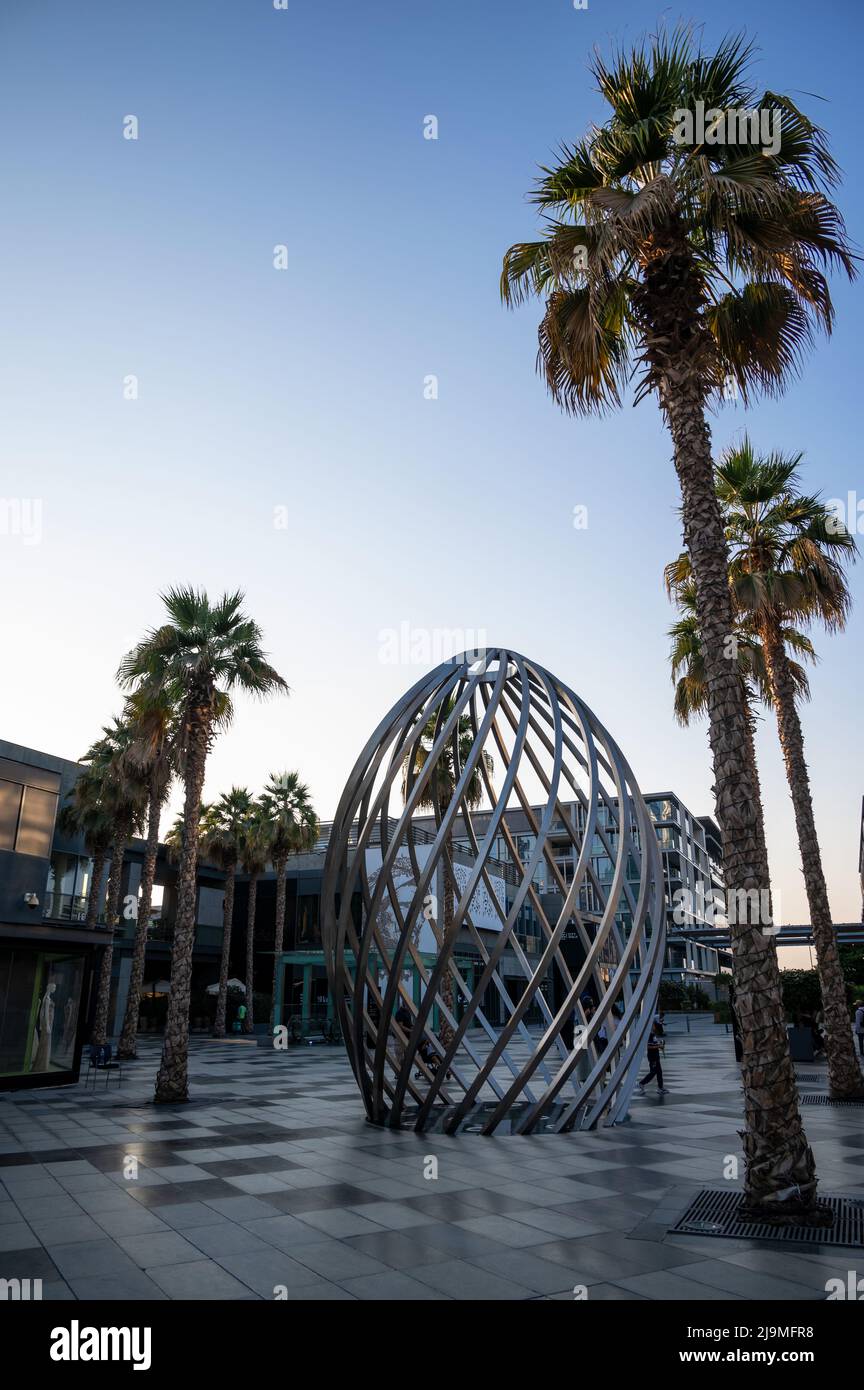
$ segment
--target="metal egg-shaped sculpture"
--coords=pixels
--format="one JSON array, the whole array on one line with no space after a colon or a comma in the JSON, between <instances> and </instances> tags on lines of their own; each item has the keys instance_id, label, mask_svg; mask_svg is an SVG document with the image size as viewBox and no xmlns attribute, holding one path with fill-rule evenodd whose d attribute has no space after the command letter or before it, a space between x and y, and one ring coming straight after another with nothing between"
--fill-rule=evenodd
<instances>
[{"instance_id":1,"label":"metal egg-shaped sculpture","mask_svg":"<svg viewBox=\"0 0 864 1390\"><path fill-rule=\"evenodd\" d=\"M324 947L329 979L352 1066L370 1122L422 1130L525 1133L587 1128L624 1119L656 1004L665 945L663 876L653 823L628 764L613 739L574 692L537 663L506 649L489 649L447 660L409 689L376 729L357 761L341 799L329 841L322 894Z\"/></svg>"}]
</instances>

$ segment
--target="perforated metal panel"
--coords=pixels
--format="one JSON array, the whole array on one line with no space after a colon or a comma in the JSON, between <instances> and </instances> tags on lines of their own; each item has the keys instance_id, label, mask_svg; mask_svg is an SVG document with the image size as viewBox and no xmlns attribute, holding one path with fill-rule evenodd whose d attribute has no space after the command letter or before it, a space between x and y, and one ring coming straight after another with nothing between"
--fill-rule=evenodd
<instances>
[{"instance_id":1,"label":"perforated metal panel","mask_svg":"<svg viewBox=\"0 0 864 1390\"><path fill-rule=\"evenodd\" d=\"M766 1240L809 1245L864 1248L864 1197L846 1196L820 1196L820 1203L831 1210L834 1220L832 1226L776 1225L766 1222L753 1223L741 1220L738 1215L744 1194L738 1190L702 1189L676 1224L671 1233L757 1240Z\"/></svg>"},{"instance_id":2,"label":"perforated metal panel","mask_svg":"<svg viewBox=\"0 0 864 1390\"><path fill-rule=\"evenodd\" d=\"M824 1095L804 1094L799 1097L800 1103L806 1105L820 1105L835 1106L847 1108L864 1108L864 1101L853 1100L837 1099Z\"/></svg>"}]
</instances>

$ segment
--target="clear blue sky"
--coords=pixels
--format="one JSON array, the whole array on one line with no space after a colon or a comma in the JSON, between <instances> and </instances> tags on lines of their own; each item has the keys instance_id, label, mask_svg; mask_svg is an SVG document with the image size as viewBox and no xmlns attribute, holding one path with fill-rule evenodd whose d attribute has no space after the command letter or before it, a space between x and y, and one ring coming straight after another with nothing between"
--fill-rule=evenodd
<instances>
[{"instance_id":1,"label":"clear blue sky","mask_svg":"<svg viewBox=\"0 0 864 1390\"><path fill-rule=\"evenodd\" d=\"M212 755L208 795L237 780L259 787L271 769L299 767L326 817L367 734L420 669L381 661L381 629L469 629L527 652L572 684L621 742L645 791L675 788L696 813L712 810L705 729L681 732L672 721L662 566L680 548L670 444L651 401L598 422L566 419L534 375L536 308L505 313L496 287L503 249L536 230L526 195L538 164L603 113L586 67L592 45L634 39L661 18L705 21L706 41L742 25L760 42L759 81L794 94L828 128L847 179L839 197L854 236L861 228L860 5L788 0L664 11L638 0L573 9L571 0L438 0L437 4L294 0L281 12L268 0L92 0L86 4L5 2L0 9L0 103L4 204L1 232L3 497L42 500L42 538L0 535L4 667L0 728L8 738L77 758L120 703L111 682L120 653L159 616L158 589L175 582L241 588L294 695L261 708L245 706ZM724 409L713 425L718 449L747 425L758 446L807 450L807 483L831 496L864 492L860 450L860 290L836 283L837 329L781 403ZM846 635L824 639L804 728L835 917L858 920L857 842L862 786L860 732L864 564L853 575L858 609ZM806 916L791 811L773 729L767 720L759 740L772 864L785 921ZM139 118L139 140L122 138L124 116ZM438 117L439 140L423 140L424 116ZM123 400L124 377L138 376L138 400ZM439 399L424 400L424 377L439 377ZM287 270L273 269L273 247L287 245ZM588 506L588 529L572 527L575 505Z\"/></svg>"}]
</instances>

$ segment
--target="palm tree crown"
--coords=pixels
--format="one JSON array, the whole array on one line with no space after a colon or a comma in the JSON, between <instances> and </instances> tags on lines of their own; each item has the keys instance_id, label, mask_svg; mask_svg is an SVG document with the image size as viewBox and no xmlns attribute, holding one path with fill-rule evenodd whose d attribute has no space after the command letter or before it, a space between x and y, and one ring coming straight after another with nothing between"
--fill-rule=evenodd
<instances>
[{"instance_id":1,"label":"palm tree crown","mask_svg":"<svg viewBox=\"0 0 864 1390\"><path fill-rule=\"evenodd\" d=\"M679 609L679 617L669 629L672 678L675 685L674 712L678 724L688 725L693 717L707 713L708 700L704 658L692 580L681 581L679 577L687 559L685 554L666 568L667 588ZM749 705L759 702L771 708L772 696L766 666L764 649L753 619L739 618L732 636L737 661ZM807 635L790 624L783 624L782 635L786 648L814 664L817 658L813 644ZM810 699L809 679L804 664L790 658L790 673L799 699Z\"/></svg>"},{"instance_id":2,"label":"palm tree crown","mask_svg":"<svg viewBox=\"0 0 864 1390\"><path fill-rule=\"evenodd\" d=\"M69 800L61 807L58 817L58 829L71 836L82 836L89 855L104 854L110 849L114 834L114 825L110 810L105 802L103 780L93 769L88 767L76 781Z\"/></svg>"},{"instance_id":3,"label":"palm tree crown","mask_svg":"<svg viewBox=\"0 0 864 1390\"><path fill-rule=\"evenodd\" d=\"M229 792L221 794L217 801L203 809L201 853L211 863L224 870L234 867L240 860L243 831L253 814L254 798L248 789L232 786Z\"/></svg>"},{"instance_id":4,"label":"palm tree crown","mask_svg":"<svg viewBox=\"0 0 864 1390\"><path fill-rule=\"evenodd\" d=\"M290 854L311 850L317 841L319 833L319 823L313 807L308 786L301 781L298 771L271 774L260 800L261 813L267 826L270 857L274 865L282 864Z\"/></svg>"},{"instance_id":5,"label":"palm tree crown","mask_svg":"<svg viewBox=\"0 0 864 1390\"><path fill-rule=\"evenodd\" d=\"M162 596L169 621L151 632L123 659L117 676L124 687L142 686L165 693L176 706L199 706L215 724L228 724L233 714L229 692L236 689L259 696L287 690L287 684L266 659L261 645L262 637L259 625L242 613L243 593L226 594L214 605L205 593L191 588L172 589Z\"/></svg>"},{"instance_id":6,"label":"palm tree crown","mask_svg":"<svg viewBox=\"0 0 864 1390\"><path fill-rule=\"evenodd\" d=\"M425 808L444 812L454 795L457 781L470 755L474 742L474 732L468 715L462 715L453 733L440 750L430 779L427 783L418 804ZM406 754L402 771L402 785L403 799L407 796L410 782L421 773L431 755L439 729L443 727L452 712L454 702L451 698L440 711L430 716L423 728L415 752ZM465 788L464 799L470 809L475 809L482 803L485 782L479 764ZM481 762L490 776L494 765L491 756L484 751Z\"/></svg>"},{"instance_id":7,"label":"palm tree crown","mask_svg":"<svg viewBox=\"0 0 864 1390\"><path fill-rule=\"evenodd\" d=\"M130 755L135 736L132 725L124 719L115 718L110 725L103 726L102 737L92 744L81 760L88 769L88 774L82 782L81 797L92 797L92 804L100 804L115 826L115 836L122 835L126 840L142 829L147 799L147 784L143 772Z\"/></svg>"},{"instance_id":8,"label":"palm tree crown","mask_svg":"<svg viewBox=\"0 0 864 1390\"><path fill-rule=\"evenodd\" d=\"M717 491L722 506L730 555L730 570L736 607L757 623L774 614L808 622L818 620L830 630L843 629L851 602L844 570L845 563L857 557L856 541L820 497L799 491L799 470L802 454L757 456L748 437L723 455L717 467Z\"/></svg>"},{"instance_id":9,"label":"palm tree crown","mask_svg":"<svg viewBox=\"0 0 864 1390\"><path fill-rule=\"evenodd\" d=\"M856 268L841 215L827 195L839 180L824 134L787 96L758 91L747 75L753 48L738 35L726 39L712 56L701 51L689 30L681 27L607 63L598 57L591 69L610 111L608 120L574 145L562 145L558 163L543 170L532 200L548 215L543 239L511 246L504 259L500 292L511 306L533 296L546 300L546 311L540 327L538 365L554 398L568 411L583 413L619 405L626 385L639 372L638 398L653 388L663 404L673 386L666 374L666 348L647 297L662 290L658 275L679 291L685 277L705 398L719 398L731 377L745 399L755 387L775 393L796 370L816 326L830 332L833 312L825 271L837 265L851 278ZM747 126L742 143L684 143L681 114L694 112L699 101L711 112L759 111L780 125L779 147Z\"/></svg>"}]
</instances>

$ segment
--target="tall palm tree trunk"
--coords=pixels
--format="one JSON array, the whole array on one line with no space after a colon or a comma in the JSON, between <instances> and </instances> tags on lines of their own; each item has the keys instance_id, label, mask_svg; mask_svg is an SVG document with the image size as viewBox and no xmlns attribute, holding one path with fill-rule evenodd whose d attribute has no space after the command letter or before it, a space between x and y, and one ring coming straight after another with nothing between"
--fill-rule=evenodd
<instances>
[{"instance_id":1,"label":"tall palm tree trunk","mask_svg":"<svg viewBox=\"0 0 864 1390\"><path fill-rule=\"evenodd\" d=\"M760 809L756 823L756 829L759 859L767 864L768 860L764 824L764 814L762 810L761 781L758 769L755 741L755 719L748 701L747 734L747 750L756 802Z\"/></svg>"},{"instance_id":2,"label":"tall palm tree trunk","mask_svg":"<svg viewBox=\"0 0 864 1390\"><path fill-rule=\"evenodd\" d=\"M158 1103L174 1103L188 1100L188 1060L189 1014L196 911L199 820L211 726L211 707L209 702L192 707L189 716L182 847L177 877L177 907L171 959L170 991L160 1067L157 1074L154 1100Z\"/></svg>"},{"instance_id":3,"label":"tall palm tree trunk","mask_svg":"<svg viewBox=\"0 0 864 1390\"><path fill-rule=\"evenodd\" d=\"M105 864L108 856L106 851L97 851L93 857L93 863L85 922L86 928L96 928L101 898L101 890Z\"/></svg>"},{"instance_id":4,"label":"tall palm tree trunk","mask_svg":"<svg viewBox=\"0 0 864 1390\"><path fill-rule=\"evenodd\" d=\"M219 1038L226 1036L227 986L229 973L236 872L236 865L231 865L226 872L223 906L223 936L217 1004L212 1036Z\"/></svg>"},{"instance_id":5,"label":"tall palm tree trunk","mask_svg":"<svg viewBox=\"0 0 864 1390\"><path fill-rule=\"evenodd\" d=\"M246 958L246 1015L244 1020L243 1031L248 1034L253 1033L254 1021L254 936L257 896L258 874L252 873L249 880L249 892L247 914Z\"/></svg>"},{"instance_id":6,"label":"tall palm tree trunk","mask_svg":"<svg viewBox=\"0 0 864 1390\"><path fill-rule=\"evenodd\" d=\"M275 1028L282 1022L276 1015L277 986L281 968L281 955L283 950L286 896L285 861L273 862L276 875L276 908L274 942L274 963L271 993L271 1027Z\"/></svg>"},{"instance_id":7,"label":"tall palm tree trunk","mask_svg":"<svg viewBox=\"0 0 864 1390\"><path fill-rule=\"evenodd\" d=\"M814 941L822 996L830 1095L840 1100L864 1097L864 1084L855 1051L844 982L815 825L802 730L795 699L795 690L778 621L774 617L761 624L761 635L766 658L766 665L794 812Z\"/></svg>"},{"instance_id":8,"label":"tall palm tree trunk","mask_svg":"<svg viewBox=\"0 0 864 1390\"><path fill-rule=\"evenodd\" d=\"M148 933L158 849L161 812L161 797L155 787L150 790L148 810L147 840L142 874L131 970L123 1025L117 1052L118 1059L132 1060L137 1057L136 1045Z\"/></svg>"},{"instance_id":9,"label":"tall palm tree trunk","mask_svg":"<svg viewBox=\"0 0 864 1390\"><path fill-rule=\"evenodd\" d=\"M745 1211L763 1216L815 1211L817 1185L814 1160L803 1129L785 1025L775 944L751 918L752 893L760 903L769 890L769 868L759 825L762 813L753 778L746 698L737 666L726 654L734 626L728 575L728 555L714 477L710 435L705 416L705 382L710 376L712 346L699 321L702 293L693 272L689 248L673 223L665 240L657 239L636 304L642 315L647 360L670 430L681 493L685 542L691 559L705 667L717 817L722 829L726 891L747 892L748 920L731 924L736 1005L740 1023L745 1114Z\"/></svg>"},{"instance_id":10,"label":"tall palm tree trunk","mask_svg":"<svg viewBox=\"0 0 864 1390\"><path fill-rule=\"evenodd\" d=\"M109 933L102 955L98 981L96 1007L91 1041L94 1046L101 1046L107 1042L107 1037L113 957L113 934L118 922L121 887L126 838L121 831L112 850L106 909L106 929Z\"/></svg>"}]
</instances>

